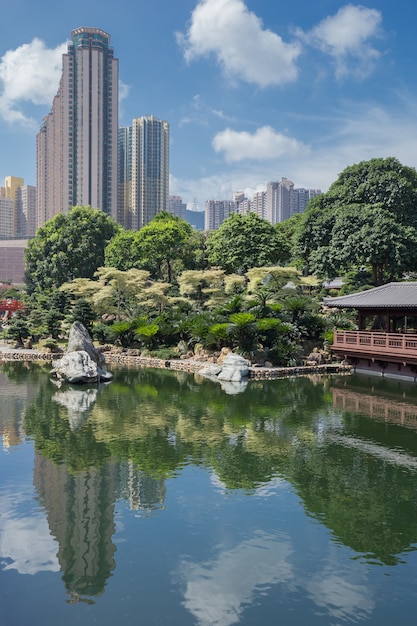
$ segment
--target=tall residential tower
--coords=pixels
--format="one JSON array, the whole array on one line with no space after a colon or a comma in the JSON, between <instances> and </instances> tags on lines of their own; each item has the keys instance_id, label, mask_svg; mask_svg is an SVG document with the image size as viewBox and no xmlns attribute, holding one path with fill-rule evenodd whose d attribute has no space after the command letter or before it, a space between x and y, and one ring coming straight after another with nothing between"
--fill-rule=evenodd
<instances>
[{"instance_id":1,"label":"tall residential tower","mask_svg":"<svg viewBox=\"0 0 417 626\"><path fill-rule=\"evenodd\" d=\"M39 227L59 212L66 212L73 205L88 205L103 210L117 220L117 155L118 133L118 60L114 58L113 50L110 46L110 35L99 29L82 27L71 31L72 41L63 57L62 74L58 91L53 101L51 112L45 117L37 138L37 219Z\"/></svg>"},{"instance_id":2,"label":"tall residential tower","mask_svg":"<svg viewBox=\"0 0 417 626\"><path fill-rule=\"evenodd\" d=\"M158 119L153 116L145 116L133 120L131 127L119 129L119 201L120 213L124 215L124 227L129 229L138 230L153 219L159 211L169 211L169 125L167 121Z\"/></svg>"}]
</instances>

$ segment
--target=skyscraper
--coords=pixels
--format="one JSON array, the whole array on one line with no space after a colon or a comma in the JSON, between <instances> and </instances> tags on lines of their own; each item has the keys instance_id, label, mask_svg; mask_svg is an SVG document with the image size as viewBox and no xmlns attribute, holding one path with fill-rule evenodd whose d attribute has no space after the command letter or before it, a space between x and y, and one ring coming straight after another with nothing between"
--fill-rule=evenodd
<instances>
[{"instance_id":1,"label":"skyscraper","mask_svg":"<svg viewBox=\"0 0 417 626\"><path fill-rule=\"evenodd\" d=\"M153 116L145 116L133 120L131 127L119 129L119 212L125 215L124 227L136 230L141 228L155 217L157 213L169 210L169 125L167 121L158 119Z\"/></svg>"},{"instance_id":2,"label":"skyscraper","mask_svg":"<svg viewBox=\"0 0 417 626\"><path fill-rule=\"evenodd\" d=\"M296 214L303 213L310 199L321 193L321 189L314 189L294 188L294 183L290 180L286 178L281 178L280 182L268 182L266 196L266 219L273 224L282 222Z\"/></svg>"},{"instance_id":3,"label":"skyscraper","mask_svg":"<svg viewBox=\"0 0 417 626\"><path fill-rule=\"evenodd\" d=\"M72 41L63 57L62 74L58 91L53 101L51 112L45 117L37 138L37 197L38 227L59 212L65 212L73 205L88 205L102 210L117 220L117 155L118 133L118 62L110 45L110 35L97 28L82 27L71 31Z\"/></svg>"}]
</instances>

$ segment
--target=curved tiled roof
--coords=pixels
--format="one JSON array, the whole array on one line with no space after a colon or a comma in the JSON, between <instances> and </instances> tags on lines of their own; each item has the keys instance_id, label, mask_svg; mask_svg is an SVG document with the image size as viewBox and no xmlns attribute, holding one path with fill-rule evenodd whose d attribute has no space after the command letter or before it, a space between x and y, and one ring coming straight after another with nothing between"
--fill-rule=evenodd
<instances>
[{"instance_id":1,"label":"curved tiled roof","mask_svg":"<svg viewBox=\"0 0 417 626\"><path fill-rule=\"evenodd\" d=\"M395 282L360 292L338 297L327 297L323 299L323 303L330 307L363 309L361 308L383 309L383 308L398 309L410 308L417 309L417 282Z\"/></svg>"}]
</instances>

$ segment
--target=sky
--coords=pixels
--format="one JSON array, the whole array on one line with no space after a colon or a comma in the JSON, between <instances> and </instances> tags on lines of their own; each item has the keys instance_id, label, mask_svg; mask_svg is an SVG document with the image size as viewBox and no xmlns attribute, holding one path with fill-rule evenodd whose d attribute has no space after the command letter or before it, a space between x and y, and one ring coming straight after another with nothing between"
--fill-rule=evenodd
<instances>
[{"instance_id":1,"label":"sky","mask_svg":"<svg viewBox=\"0 0 417 626\"><path fill-rule=\"evenodd\" d=\"M266 189L267 182L288 178L298 187L327 189L347 166L376 157L396 157L405 165L417 167L417 47L415 37L417 7L408 0L372 0L359 3L330 0L122 0L73 0L67 3L52 3L48 0L0 0L0 186L5 176L21 176L27 184L36 184L36 134L58 88L63 56L73 29L83 26L100 28L110 34L115 57L119 59L120 125L130 125L133 118L150 115L170 122L170 195L180 195L190 208L203 209L207 199L229 200L237 190L249 196Z\"/></svg>"}]
</instances>

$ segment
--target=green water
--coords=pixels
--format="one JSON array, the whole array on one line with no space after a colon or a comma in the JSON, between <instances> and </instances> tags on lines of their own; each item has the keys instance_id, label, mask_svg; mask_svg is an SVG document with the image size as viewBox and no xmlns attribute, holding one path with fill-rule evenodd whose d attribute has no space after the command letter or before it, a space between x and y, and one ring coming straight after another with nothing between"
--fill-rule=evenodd
<instances>
[{"instance_id":1,"label":"green water","mask_svg":"<svg viewBox=\"0 0 417 626\"><path fill-rule=\"evenodd\" d=\"M250 383L238 393L226 393L219 384L188 374L158 370L113 368L114 380L108 385L90 388L57 387L49 380L49 367L17 363L0 364L0 626L138 625L213 626L246 625L337 626L355 623L385 626L414 624L417 607L417 395L416 386L356 376L314 377Z\"/></svg>"}]
</instances>

